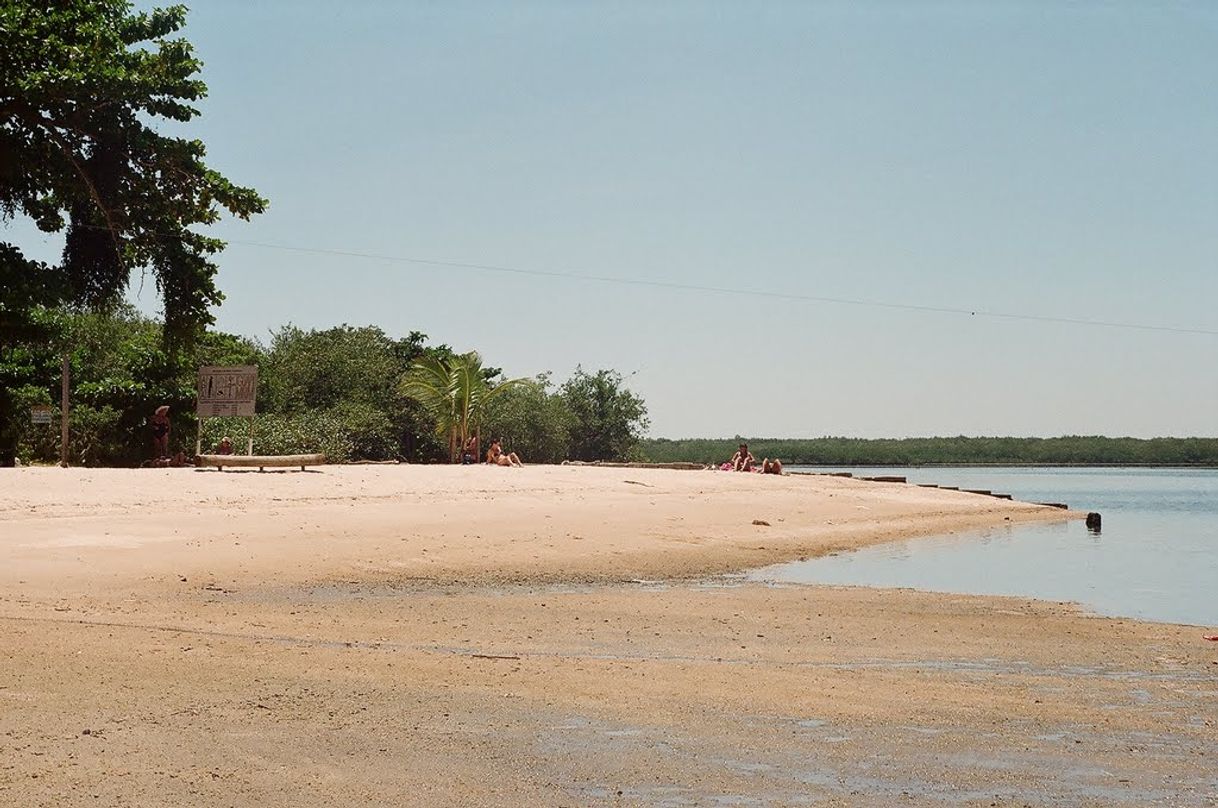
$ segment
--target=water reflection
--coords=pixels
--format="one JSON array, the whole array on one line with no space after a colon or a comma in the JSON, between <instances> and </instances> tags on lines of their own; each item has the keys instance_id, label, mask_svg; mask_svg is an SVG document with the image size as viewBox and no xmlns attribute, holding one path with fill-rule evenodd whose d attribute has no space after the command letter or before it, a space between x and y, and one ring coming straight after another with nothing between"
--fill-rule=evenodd
<instances>
[{"instance_id":1,"label":"water reflection","mask_svg":"<svg viewBox=\"0 0 1218 808\"><path fill-rule=\"evenodd\" d=\"M944 469L882 469L857 470L858 476L906 475L911 483L935 483L1010 492L1019 500L1068 502L1073 508L1102 513L1100 522L1089 527L1082 522L1004 526L982 532L894 543L759 571L755 577L766 580L921 588L938 591L1024 596L1077 601L1100 613L1182 623L1218 625L1218 599L1212 598L1212 583L1218 572L1218 470L962 468Z\"/></svg>"}]
</instances>

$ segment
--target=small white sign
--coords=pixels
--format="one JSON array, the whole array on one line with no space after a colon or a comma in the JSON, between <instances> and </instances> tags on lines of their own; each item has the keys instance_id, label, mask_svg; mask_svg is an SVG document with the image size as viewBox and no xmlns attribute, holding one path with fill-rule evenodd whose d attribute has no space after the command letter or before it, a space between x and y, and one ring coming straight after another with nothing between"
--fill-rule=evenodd
<instances>
[{"instance_id":1,"label":"small white sign","mask_svg":"<svg viewBox=\"0 0 1218 808\"><path fill-rule=\"evenodd\" d=\"M255 408L257 381L257 366L207 366L200 368L198 382L197 414L201 417L235 416L250 417L255 416Z\"/></svg>"},{"instance_id":2,"label":"small white sign","mask_svg":"<svg viewBox=\"0 0 1218 808\"><path fill-rule=\"evenodd\" d=\"M53 411L51 406L44 405L31 406L31 422L34 424L51 424Z\"/></svg>"}]
</instances>

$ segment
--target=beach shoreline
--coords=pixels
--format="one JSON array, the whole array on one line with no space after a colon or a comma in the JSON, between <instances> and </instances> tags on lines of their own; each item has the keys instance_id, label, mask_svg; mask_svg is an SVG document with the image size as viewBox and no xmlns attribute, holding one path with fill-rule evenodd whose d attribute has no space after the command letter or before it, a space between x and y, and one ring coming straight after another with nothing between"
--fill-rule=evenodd
<instances>
[{"instance_id":1,"label":"beach shoreline","mask_svg":"<svg viewBox=\"0 0 1218 808\"><path fill-rule=\"evenodd\" d=\"M12 584L24 560L57 566L60 580L76 581L86 559L89 575L118 581L153 564L166 573L204 569L212 574L309 580L350 575L386 580L399 577L440 582L603 582L637 578L697 578L906 538L1021 522L1078 518L1082 514L965 493L832 477L776 476L723 472L545 466L510 469L482 466L326 466L312 471L271 473L182 469L16 469L4 474L0 519L23 537L4 548L11 561L0 569L0 583ZM158 552L140 554L154 544Z\"/></svg>"},{"instance_id":2,"label":"beach shoreline","mask_svg":"<svg viewBox=\"0 0 1218 808\"><path fill-rule=\"evenodd\" d=\"M1217 780L1200 763L1218 752L1209 694L1218 686L1218 667L1196 628L1083 615L1072 604L897 590L714 582L711 576L918 535L1083 515L964 493L847 479L628 469L354 466L281 473L148 470L17 469L0 472L0 657L0 802L34 805L320 805L338 802L517 805L769 803L774 804L943 804L1209 805Z\"/></svg>"}]
</instances>

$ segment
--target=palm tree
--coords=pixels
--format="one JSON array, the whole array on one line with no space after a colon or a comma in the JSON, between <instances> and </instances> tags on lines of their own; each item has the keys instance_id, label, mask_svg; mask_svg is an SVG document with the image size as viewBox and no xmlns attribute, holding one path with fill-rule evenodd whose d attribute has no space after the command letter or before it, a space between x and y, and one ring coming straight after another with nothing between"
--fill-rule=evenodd
<instances>
[{"instance_id":1,"label":"palm tree","mask_svg":"<svg viewBox=\"0 0 1218 808\"><path fill-rule=\"evenodd\" d=\"M487 414L490 403L501 393L516 386L532 383L526 378L510 379L491 385L478 352L471 352L445 359L433 355L421 358L412 364L405 375L401 387L403 394L418 401L436 420L437 433L449 435L450 462L457 462L459 447L464 447L471 435L480 435L480 427Z\"/></svg>"}]
</instances>

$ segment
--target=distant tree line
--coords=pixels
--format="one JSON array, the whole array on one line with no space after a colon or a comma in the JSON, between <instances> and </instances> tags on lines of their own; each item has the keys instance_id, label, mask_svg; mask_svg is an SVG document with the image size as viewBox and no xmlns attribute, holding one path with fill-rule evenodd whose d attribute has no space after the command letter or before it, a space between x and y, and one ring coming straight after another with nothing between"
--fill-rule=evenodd
<instances>
[{"instance_id":1,"label":"distant tree line","mask_svg":"<svg viewBox=\"0 0 1218 808\"><path fill-rule=\"evenodd\" d=\"M254 451L264 454L324 452L331 461L372 460L443 462L452 460L452 420L408 383L412 373L428 362L475 375L463 389L476 398L463 423L469 433L482 435L481 455L492 437L499 437L527 462L638 459L638 444L648 424L645 402L625 387L621 375L611 370L578 370L559 386L547 374L506 385L500 369L482 365L476 354L457 354L445 345L428 344L426 335L414 331L398 339L373 326L305 330L289 324L272 333L267 344L213 330L204 330L189 342L165 340L164 324L123 305L106 314L32 305L21 314L33 325L28 339L10 328L0 346L0 464L53 462L59 458L59 389L62 356L69 356L71 372L70 462L89 466L136 466L150 459L149 417L158 405L170 405L171 451L193 455L199 426L195 416L195 384L201 365L255 365L259 367L257 417L254 423ZM249 419L205 419L201 436L204 452L229 435L239 452L246 448ZM51 405L55 422L50 426L30 423L32 405Z\"/></svg>"},{"instance_id":2,"label":"distant tree line","mask_svg":"<svg viewBox=\"0 0 1218 808\"><path fill-rule=\"evenodd\" d=\"M654 439L645 441L641 448L650 460L661 462L688 461L707 463L723 462L732 456L739 442L747 442L755 457L779 458L787 465L872 466L963 465L1055 465L1218 466L1218 438L1163 438L1141 439L1124 437L1068 436L1049 438L973 437L967 436L895 439L866 439L834 437L811 439L736 438L728 439Z\"/></svg>"}]
</instances>

